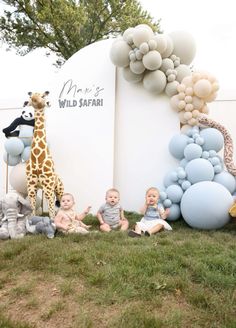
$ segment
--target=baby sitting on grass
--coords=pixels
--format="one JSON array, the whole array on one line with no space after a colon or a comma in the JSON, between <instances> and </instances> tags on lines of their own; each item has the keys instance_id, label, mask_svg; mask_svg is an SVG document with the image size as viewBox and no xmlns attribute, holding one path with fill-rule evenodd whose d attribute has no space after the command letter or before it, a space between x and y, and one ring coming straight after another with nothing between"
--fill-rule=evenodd
<instances>
[{"instance_id":1,"label":"baby sitting on grass","mask_svg":"<svg viewBox=\"0 0 236 328\"><path fill-rule=\"evenodd\" d=\"M86 216L89 213L91 206L88 206L81 214L77 214L74 209L75 204L73 195L69 193L65 193L62 197L60 203L60 208L54 219L54 222L58 231L62 232L67 234L72 233L86 234L89 233L89 228L92 227L87 225L82 222L82 221Z\"/></svg>"},{"instance_id":2,"label":"baby sitting on grass","mask_svg":"<svg viewBox=\"0 0 236 328\"><path fill-rule=\"evenodd\" d=\"M171 226L165 221L169 213L169 209L164 210L164 207L158 203L159 197L159 192L157 188L151 187L146 192L145 200L145 204L140 212L144 215L140 222L136 222L134 230L130 230L128 234L131 237L140 237L143 232L145 236L150 236L159 232L163 230L172 230Z\"/></svg>"}]
</instances>

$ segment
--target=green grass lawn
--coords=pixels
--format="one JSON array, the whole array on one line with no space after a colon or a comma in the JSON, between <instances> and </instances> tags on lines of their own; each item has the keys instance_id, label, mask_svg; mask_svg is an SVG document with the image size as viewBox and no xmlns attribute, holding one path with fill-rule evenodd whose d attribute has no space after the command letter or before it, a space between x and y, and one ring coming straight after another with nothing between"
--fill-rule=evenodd
<instances>
[{"instance_id":1,"label":"green grass lawn","mask_svg":"<svg viewBox=\"0 0 236 328\"><path fill-rule=\"evenodd\" d=\"M97 220L90 215L85 222L93 225L94 231L87 235L57 235L52 241L41 235L27 236L20 240L0 241L0 328L17 328L48 327L53 328L116 327L127 328L182 327L232 328L236 328L236 221L217 231L201 231L192 229L185 224L183 220L171 223L173 232L163 232L151 237L133 238L127 237L127 232L113 231L107 234L98 232ZM134 213L125 213L132 226L140 216Z\"/></svg>"}]
</instances>

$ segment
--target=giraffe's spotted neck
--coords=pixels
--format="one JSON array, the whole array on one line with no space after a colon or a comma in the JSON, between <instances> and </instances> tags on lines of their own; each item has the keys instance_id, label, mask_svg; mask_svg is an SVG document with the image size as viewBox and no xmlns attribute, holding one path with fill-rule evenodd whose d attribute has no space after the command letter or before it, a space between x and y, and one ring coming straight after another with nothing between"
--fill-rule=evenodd
<instances>
[{"instance_id":1,"label":"giraffe's spotted neck","mask_svg":"<svg viewBox=\"0 0 236 328\"><path fill-rule=\"evenodd\" d=\"M40 108L42 109L35 109L35 121L34 134L34 138L38 138L36 140L39 138L40 140L44 139L46 143L46 138L45 123L45 119L44 108Z\"/></svg>"}]
</instances>

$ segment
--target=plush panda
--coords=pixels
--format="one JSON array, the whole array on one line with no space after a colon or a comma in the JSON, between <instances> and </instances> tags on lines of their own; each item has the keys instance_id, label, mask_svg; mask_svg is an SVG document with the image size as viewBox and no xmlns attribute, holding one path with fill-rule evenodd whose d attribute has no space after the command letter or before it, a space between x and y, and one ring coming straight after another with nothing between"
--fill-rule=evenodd
<instances>
[{"instance_id":1,"label":"plush panda","mask_svg":"<svg viewBox=\"0 0 236 328\"><path fill-rule=\"evenodd\" d=\"M33 107L29 106L27 106L23 108L23 110L21 116L17 118L7 127L2 130L6 137L20 136L24 137L25 135L28 136L33 134L33 130L35 122L34 117L34 111Z\"/></svg>"}]
</instances>

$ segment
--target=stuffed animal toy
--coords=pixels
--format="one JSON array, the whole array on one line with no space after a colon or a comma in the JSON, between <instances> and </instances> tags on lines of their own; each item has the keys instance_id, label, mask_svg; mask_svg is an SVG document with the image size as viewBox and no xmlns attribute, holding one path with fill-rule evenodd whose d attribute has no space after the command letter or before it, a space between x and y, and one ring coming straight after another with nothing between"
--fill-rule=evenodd
<instances>
[{"instance_id":1,"label":"stuffed animal toy","mask_svg":"<svg viewBox=\"0 0 236 328\"><path fill-rule=\"evenodd\" d=\"M35 122L34 117L34 109L30 106L28 106L23 109L21 116L17 118L7 127L2 130L6 137L20 136L20 135L24 136L24 134L29 135L29 130L31 130L31 135L33 135L33 130Z\"/></svg>"},{"instance_id":2,"label":"stuffed animal toy","mask_svg":"<svg viewBox=\"0 0 236 328\"><path fill-rule=\"evenodd\" d=\"M230 209L229 212L230 215L235 218L236 216L236 202L235 202Z\"/></svg>"},{"instance_id":3,"label":"stuffed animal toy","mask_svg":"<svg viewBox=\"0 0 236 328\"><path fill-rule=\"evenodd\" d=\"M6 195L0 202L0 216L1 220L0 235L0 239L7 239L9 238L13 239L20 238L24 237L26 233L26 220L27 216L32 212L31 207L29 201L22 196L14 190L10 190Z\"/></svg>"},{"instance_id":4,"label":"stuffed animal toy","mask_svg":"<svg viewBox=\"0 0 236 328\"><path fill-rule=\"evenodd\" d=\"M51 239L54 238L55 233L56 229L55 225L51 219L49 217L33 216L32 218L28 219L28 224L26 225L28 232L36 234L43 234L47 236L47 238Z\"/></svg>"}]
</instances>

